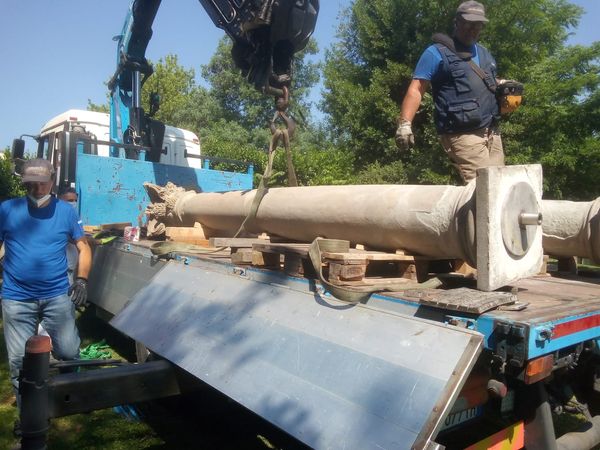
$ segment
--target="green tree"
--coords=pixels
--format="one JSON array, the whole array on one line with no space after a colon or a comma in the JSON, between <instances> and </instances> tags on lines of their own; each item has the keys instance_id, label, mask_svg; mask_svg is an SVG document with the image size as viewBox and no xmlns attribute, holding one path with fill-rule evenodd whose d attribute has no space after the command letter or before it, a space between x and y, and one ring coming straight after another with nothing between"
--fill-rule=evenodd
<instances>
[{"instance_id":1,"label":"green tree","mask_svg":"<svg viewBox=\"0 0 600 450\"><path fill-rule=\"evenodd\" d=\"M106 104L97 104L92 102L91 99L88 99L87 108L85 108L89 111L99 112L104 113L109 113L110 111L110 107L108 101L108 99ZM107 96L108 98L108 93Z\"/></svg>"},{"instance_id":2,"label":"green tree","mask_svg":"<svg viewBox=\"0 0 600 450\"><path fill-rule=\"evenodd\" d=\"M154 73L147 79L142 88L142 105L146 113L150 112L150 97L155 93L160 96L160 107L154 118L170 125L177 126L174 119L178 113L185 105L187 101L187 97L191 94L195 87L194 76L194 69L186 69L179 64L176 55L168 55L162 58L154 65Z\"/></svg>"},{"instance_id":3,"label":"green tree","mask_svg":"<svg viewBox=\"0 0 600 450\"><path fill-rule=\"evenodd\" d=\"M209 83L211 93L218 102L223 110L225 119L237 122L248 129L265 126L272 117L274 105L273 97L265 95L259 92L243 78L239 70L234 64L231 55L232 44L230 38L224 37L219 43L218 47L210 62L202 68L203 77ZM318 64L310 61L306 56L317 54L317 44L311 40L305 49L295 55L294 60L294 74L291 89L291 111L299 116L308 118L310 107L307 97L309 91L319 80Z\"/></svg>"},{"instance_id":4,"label":"green tree","mask_svg":"<svg viewBox=\"0 0 600 450\"><path fill-rule=\"evenodd\" d=\"M15 175L14 163L11 157L9 148L7 147L0 155L0 201L7 198L19 197L25 194L25 192L22 186L20 178Z\"/></svg>"},{"instance_id":5,"label":"green tree","mask_svg":"<svg viewBox=\"0 0 600 450\"><path fill-rule=\"evenodd\" d=\"M225 36L221 41L209 64L203 67L203 76L209 84L209 91L195 92L196 99L189 102L185 115L191 122L187 122L201 137L204 152L208 155L251 162L255 165L256 183L264 171L267 160L268 146L271 136L266 126L274 115L274 98L260 93L243 78L231 59L231 40ZM317 52L316 45L312 40L304 51L297 53L294 60L294 73L291 91L290 111L300 122L292 144L294 164L299 182L304 185L319 184L340 184L349 182L352 171L353 155L333 148L326 132L311 123L309 112L308 92L319 80L318 65L307 58ZM287 183L286 159L284 150L280 147L274 161L274 173L271 179L272 185L283 185Z\"/></svg>"},{"instance_id":6,"label":"green tree","mask_svg":"<svg viewBox=\"0 0 600 450\"><path fill-rule=\"evenodd\" d=\"M178 59L176 55L169 54L153 65L153 73L144 83L142 87L142 106L147 114L150 110L150 96L156 93L160 98L160 107L155 116L156 119L164 122L170 125L175 125L176 119L182 119L180 112L185 106L188 100L188 96L192 94L197 88L194 81L195 74L193 69L187 69L178 64ZM87 110L106 113L110 113L110 95L107 91L107 99L105 104L97 104L88 99Z\"/></svg>"},{"instance_id":7,"label":"green tree","mask_svg":"<svg viewBox=\"0 0 600 450\"><path fill-rule=\"evenodd\" d=\"M183 101L181 107L174 112L169 124L182 128L191 130L200 136L204 134L206 129L210 128L225 117L225 113L218 101L206 87L196 86L187 95L183 96Z\"/></svg>"},{"instance_id":8,"label":"green tree","mask_svg":"<svg viewBox=\"0 0 600 450\"><path fill-rule=\"evenodd\" d=\"M481 43L490 49L497 60L500 74L503 78L513 78L525 82L526 94L524 105L502 124L508 162L540 162L544 165L547 193L554 197L567 196L576 198L599 194L592 178L583 179L598 170L598 96L600 47L596 43L589 47L567 47L566 40L569 31L577 25L582 10L564 0L484 0L491 21L482 34ZM356 0L344 16L339 32L340 42L328 50L324 72L326 89L322 105L342 146L355 154L357 167L374 175L392 161L400 161L397 179L412 182L446 182L457 179L439 145L432 121L433 110L431 96L427 94L413 124L417 142L416 148L405 154L398 154L393 139L399 108L419 56L430 43L434 32L451 33L456 2L448 0ZM392 176L386 170L384 178Z\"/></svg>"}]
</instances>

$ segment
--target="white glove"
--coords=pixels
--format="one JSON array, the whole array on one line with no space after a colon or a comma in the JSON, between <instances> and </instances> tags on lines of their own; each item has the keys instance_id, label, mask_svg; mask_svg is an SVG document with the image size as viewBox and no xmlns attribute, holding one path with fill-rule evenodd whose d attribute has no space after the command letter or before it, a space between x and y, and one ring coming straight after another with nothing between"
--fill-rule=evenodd
<instances>
[{"instance_id":1,"label":"white glove","mask_svg":"<svg viewBox=\"0 0 600 450\"><path fill-rule=\"evenodd\" d=\"M395 141L398 148L403 151L407 151L409 149L414 146L415 141L411 126L411 122L407 120L401 119L395 135Z\"/></svg>"}]
</instances>

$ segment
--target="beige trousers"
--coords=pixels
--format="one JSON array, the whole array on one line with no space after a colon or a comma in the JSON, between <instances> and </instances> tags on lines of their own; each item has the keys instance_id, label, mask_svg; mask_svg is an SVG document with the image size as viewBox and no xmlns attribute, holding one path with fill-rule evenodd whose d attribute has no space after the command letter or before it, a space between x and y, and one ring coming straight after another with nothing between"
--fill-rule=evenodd
<instances>
[{"instance_id":1,"label":"beige trousers","mask_svg":"<svg viewBox=\"0 0 600 450\"><path fill-rule=\"evenodd\" d=\"M448 134L440 135L440 141L446 153L458 171L465 184L476 177L476 169L492 166L504 166L504 155L501 137L498 130L495 128L484 128L467 133L461 134Z\"/></svg>"}]
</instances>

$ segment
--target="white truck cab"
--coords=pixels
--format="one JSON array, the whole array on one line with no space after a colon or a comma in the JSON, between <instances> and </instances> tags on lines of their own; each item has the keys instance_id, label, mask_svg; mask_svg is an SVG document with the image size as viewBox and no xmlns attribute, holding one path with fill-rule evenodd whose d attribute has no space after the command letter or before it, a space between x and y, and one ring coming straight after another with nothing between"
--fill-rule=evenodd
<instances>
[{"instance_id":1,"label":"white truck cab","mask_svg":"<svg viewBox=\"0 0 600 450\"><path fill-rule=\"evenodd\" d=\"M53 160L53 149L60 147L57 141L61 136L61 132L75 132L86 134L91 139L99 141L92 152L100 156L110 156L110 118L108 113L71 109L50 119L42 128L39 135L38 157ZM186 167L201 168L201 152L200 141L196 134L190 131L166 125L159 163Z\"/></svg>"}]
</instances>

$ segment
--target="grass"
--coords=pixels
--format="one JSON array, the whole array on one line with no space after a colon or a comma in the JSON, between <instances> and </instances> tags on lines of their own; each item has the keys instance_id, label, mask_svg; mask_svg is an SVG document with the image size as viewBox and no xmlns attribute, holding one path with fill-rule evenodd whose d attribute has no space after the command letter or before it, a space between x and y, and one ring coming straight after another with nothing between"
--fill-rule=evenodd
<instances>
[{"instance_id":1,"label":"grass","mask_svg":"<svg viewBox=\"0 0 600 450\"><path fill-rule=\"evenodd\" d=\"M99 449L122 450L179 448L170 446L145 423L126 420L111 409L107 409L85 414L76 415L52 420L48 443L50 449L63 450L76 448L85 449ZM0 321L0 449L11 449L18 441L13 437L12 428L17 415L15 404L15 399L9 380L8 364L1 320ZM79 320L84 346L96 338L97 329L89 327L90 320L87 316ZM81 327L82 322L88 327ZM115 353L116 358L120 356Z\"/></svg>"},{"instance_id":2,"label":"grass","mask_svg":"<svg viewBox=\"0 0 600 450\"><path fill-rule=\"evenodd\" d=\"M88 449L117 450L155 450L199 448L204 449L228 449L232 448L264 450L281 448L292 449L305 447L235 403L224 398L222 394L208 387L203 387L185 397L175 397L146 404L138 405L144 417L143 422L131 421L110 409L60 418L52 420L48 440L48 448L52 450ZM111 357L132 360L135 352L132 343L96 317L91 310L79 316L78 323L83 347L103 339L110 345ZM9 380L8 364L0 315L0 449L11 449L18 443L12 433L13 424L17 416L15 400Z\"/></svg>"},{"instance_id":3,"label":"grass","mask_svg":"<svg viewBox=\"0 0 600 450\"><path fill-rule=\"evenodd\" d=\"M14 399L12 388L9 382L9 376L6 349L4 344L2 323L0 320L0 409L0 448L5 449L9 449L14 443L12 432L13 423L16 418L16 409L13 407Z\"/></svg>"}]
</instances>

